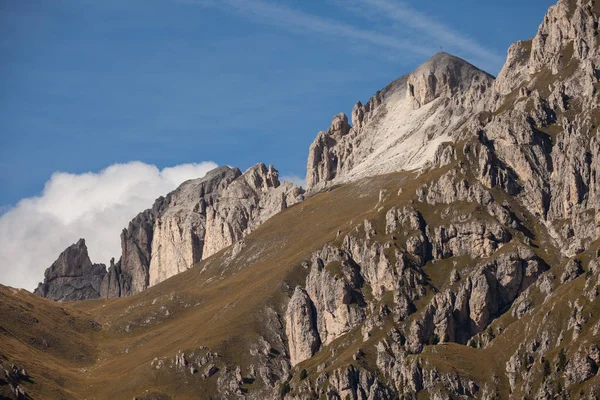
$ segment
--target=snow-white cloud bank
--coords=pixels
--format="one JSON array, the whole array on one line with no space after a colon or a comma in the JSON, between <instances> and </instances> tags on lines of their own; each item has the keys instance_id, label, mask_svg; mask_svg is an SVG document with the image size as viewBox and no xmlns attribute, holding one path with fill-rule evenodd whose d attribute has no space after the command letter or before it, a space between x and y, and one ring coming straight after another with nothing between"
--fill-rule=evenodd
<instances>
[{"instance_id":1,"label":"snow-white cloud bank","mask_svg":"<svg viewBox=\"0 0 600 400\"><path fill-rule=\"evenodd\" d=\"M185 164L162 169L140 162L132 162L125 164L115 164L97 173L74 174L59 172L52 175L40 196L24 199L0 217L0 284L33 290L42 279L44 272L65 248L74 243L80 238L85 238L92 262L107 264L111 257L120 258L120 232L138 213L151 206L156 198L171 191L184 181L201 177L218 166L210 161L197 164Z\"/></svg>"}]
</instances>

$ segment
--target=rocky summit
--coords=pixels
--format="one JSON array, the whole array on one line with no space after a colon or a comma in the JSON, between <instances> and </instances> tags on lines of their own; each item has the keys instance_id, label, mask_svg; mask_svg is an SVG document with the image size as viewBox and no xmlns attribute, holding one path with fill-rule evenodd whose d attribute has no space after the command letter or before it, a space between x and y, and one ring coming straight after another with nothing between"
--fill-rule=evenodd
<instances>
[{"instance_id":1,"label":"rocky summit","mask_svg":"<svg viewBox=\"0 0 600 400\"><path fill-rule=\"evenodd\" d=\"M453 140L461 128L472 115L483 108L483 99L490 90L494 80L492 76L480 70L461 59L445 53L438 53L412 73L398 79L376 94L364 105L359 102L353 107L351 127L346 114L337 114L327 132L319 132L309 151L306 182L308 191L317 191L331 183L345 182L368 176L406 170L420 169L428 161L432 160L436 150L442 143Z\"/></svg>"},{"instance_id":2,"label":"rocky summit","mask_svg":"<svg viewBox=\"0 0 600 400\"><path fill-rule=\"evenodd\" d=\"M276 169L258 163L242 174L238 168L221 167L209 172L205 177L185 182L173 192L156 200L152 208L144 211L134 218L121 235L122 256L116 264L113 259L107 273L104 266L92 270L84 240L68 248L47 271L43 282L36 291L38 295L60 301L64 300L123 297L135 294L172 276L188 269L203 259L240 240L270 217L303 199L304 190L288 182L280 183ZM76 295L62 296L63 291L71 292L70 287L88 278L94 282L94 290L78 290ZM73 281L73 270L79 271L77 281Z\"/></svg>"},{"instance_id":3,"label":"rocky summit","mask_svg":"<svg viewBox=\"0 0 600 400\"><path fill-rule=\"evenodd\" d=\"M106 266L103 264L92 264L88 254L88 250L84 239L80 239L77 243L72 245L62 252L57 260L46 270L44 282L39 284L34 293L40 296L59 301L81 300L100 297L102 283L106 275Z\"/></svg>"},{"instance_id":4,"label":"rocky summit","mask_svg":"<svg viewBox=\"0 0 600 400\"><path fill-rule=\"evenodd\" d=\"M221 167L196 180L188 181L134 218L121 235L122 254L110 267L91 263L83 240L65 250L47 272L35 294L0 286L0 397L82 399L130 398L145 399L452 399L598 399L600 388L600 2L596 0L559 0L544 17L535 38L513 44L497 79L459 58L442 52L354 107L351 118L338 113L327 130L319 132L308 153L306 190L280 181L276 169L259 163L243 173L237 168Z\"/></svg>"}]
</instances>

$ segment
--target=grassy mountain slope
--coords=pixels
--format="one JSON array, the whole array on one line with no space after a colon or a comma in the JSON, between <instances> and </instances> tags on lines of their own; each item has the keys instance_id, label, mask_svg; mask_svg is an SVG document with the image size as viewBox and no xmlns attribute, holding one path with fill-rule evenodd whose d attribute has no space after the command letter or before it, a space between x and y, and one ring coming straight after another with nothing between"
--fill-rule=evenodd
<instances>
[{"instance_id":1,"label":"grassy mountain slope","mask_svg":"<svg viewBox=\"0 0 600 400\"><path fill-rule=\"evenodd\" d=\"M58 304L5 286L1 288L1 349L3 366L13 363L26 369L30 379L20 381L25 392L33 398L130 398L150 393L180 399L218 396L217 379L227 366L241 366L243 376L250 375L249 367L253 362L250 350L262 336L270 343L277 343L269 309L281 316L294 287L304 282L311 253L327 243L339 246L342 237L368 219L379 233L384 230L386 212L392 207L413 203L431 227L446 222L442 216L449 208L488 219L482 206L471 203L433 206L416 201L415 193L423 183L435 181L458 165L460 159L449 165L420 175L401 173L376 177L331 189L277 215L245 239L238 254L234 256L230 247L190 270L132 297ZM512 348L523 341L523 334L531 324L549 324L548 318L540 323L548 307L554 307L556 328L567 323L568 299L577 297L581 291L571 289L582 285L583 276L554 293L551 302L543 302L532 293L535 312L521 319L511 317L510 311L504 313L490 325L491 332L502 328L503 334L483 348L447 343L424 347L423 353L412 355L423 365L456 372L484 383L496 375L501 381L507 379L503 372ZM427 262L422 269L428 281L427 293L415 303L417 312L398 324L389 317L365 342L358 327L321 349L316 355L291 371L291 385L300 384L300 370L307 370L308 381L316 376L320 364L327 360L326 372L351 363L376 372L375 347L393 326L407 326L419 316L435 294L452 286L449 276L459 261L465 274L483 260L459 257L454 259ZM507 203L533 233L531 247L552 267L548 274L560 275L561 259L535 218L503 192L494 189L495 197ZM201 353L202 345L218 355L214 364L221 370L206 380L202 378L202 368L193 374L177 369L173 363L178 351ZM243 386L249 396L265 389L263 382L255 377L255 381L246 380ZM270 358L286 357L286 343L274 344ZM393 307L391 292L379 301L371 300L376 308L386 304ZM514 238L500 252L507 251L521 239L515 231ZM164 368L156 369L151 364L155 358L164 362ZM358 363L354 356L359 348L364 355ZM393 240L380 233L378 240ZM588 331L579 341L590 340ZM473 338L472 346L479 340L483 333Z\"/></svg>"},{"instance_id":2,"label":"grassy mountain slope","mask_svg":"<svg viewBox=\"0 0 600 400\"><path fill-rule=\"evenodd\" d=\"M98 300L69 303L57 303L36 297L25 291L2 287L1 291L3 298L0 325L2 329L2 354L11 362L25 367L31 376L43 376L50 359L54 367L45 380L22 383L33 398L43 398L49 389L64 390L64 398L124 398L142 394L147 389L159 388L171 394L187 395L194 399L198 388L188 385L175 374L152 373L150 363L154 357L174 357L177 351L205 346L223 355L224 362L242 356L249 343L263 333L263 311L267 305L280 306L290 288L301 281L306 273L301 264L310 253L335 239L338 231L347 232L359 221L375 212L380 188L388 186L398 187L402 182L407 183L411 174L395 174L361 181L320 194L274 217L245 239L245 247L235 259L228 262L228 251L221 252L192 269L135 296L111 300ZM48 341L48 346L37 346L36 339ZM28 318L36 317L40 323L31 323ZM90 320L91 328L79 328ZM198 378L202 383L212 387L210 380L202 381ZM100 330L93 321L103 325Z\"/></svg>"}]
</instances>

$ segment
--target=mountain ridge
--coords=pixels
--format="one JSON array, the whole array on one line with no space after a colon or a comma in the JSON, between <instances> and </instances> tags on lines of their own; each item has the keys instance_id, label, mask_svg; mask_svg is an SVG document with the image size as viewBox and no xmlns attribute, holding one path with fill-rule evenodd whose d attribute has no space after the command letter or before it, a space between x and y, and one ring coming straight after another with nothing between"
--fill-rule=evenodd
<instances>
[{"instance_id":1,"label":"mountain ridge","mask_svg":"<svg viewBox=\"0 0 600 400\"><path fill-rule=\"evenodd\" d=\"M505 66L495 81L479 72L468 86L456 87L449 72L416 74L412 91L409 77L354 108L352 127L343 113L335 116L329 131L319 134L309 153L313 179L305 199L286 208L263 220L258 212L252 231L181 272L130 297L58 303L0 286L0 394L16 398L24 393L35 398L49 392L64 398L136 397L142 399L198 398L198 394L211 399L313 399L522 398L597 399L600 388L600 219L600 144L599 3L586 0L561 0L549 10L533 40L512 45ZM418 169L401 170L411 163L364 146L384 137L401 144L405 136L394 138L398 125L381 124L399 103L408 116L451 118L432 126L431 138L440 140L431 153L409 147L412 157L427 155ZM269 182L269 168L263 166L237 184L252 189L249 204L259 209L263 196L282 199ZM249 209L242 204L225 202L213 209L222 213ZM373 161L374 169L357 169L366 160ZM418 125L412 132L428 139Z\"/></svg>"},{"instance_id":2,"label":"mountain ridge","mask_svg":"<svg viewBox=\"0 0 600 400\"><path fill-rule=\"evenodd\" d=\"M302 199L304 191L289 182L280 183L276 169L259 163L242 173L239 169L222 166L207 173L204 177L184 182L176 189L164 197L159 197L152 207L135 216L121 234L122 256L116 263L112 260L109 269L102 279L99 289L88 293L86 298L111 298L133 295L189 268L196 263L240 239L269 217ZM60 284L68 286L72 284L67 274L56 286L46 279L34 293L56 300L66 300ZM95 281L97 277L90 275L90 279ZM84 257L88 257L86 247Z\"/></svg>"},{"instance_id":3,"label":"mountain ridge","mask_svg":"<svg viewBox=\"0 0 600 400\"><path fill-rule=\"evenodd\" d=\"M169 206L170 198L185 190L189 186L215 180L228 184L259 166L263 174L267 174L264 164L257 164L243 174L239 169L222 166L207 173L205 177L186 181L168 195L159 197L151 208L138 214L122 232L122 256L116 263L112 260L98 295L90 291L89 298L101 297L106 298L126 296L137 293L171 276L174 272L165 272L161 264L176 264L166 269L179 273L203 258L208 256L242 238L240 233L233 235L222 231L213 235L208 234L204 237L209 243L203 250L190 244L181 249L166 250L168 254L164 257L158 245L154 246L153 241L154 235L160 234L168 236L172 234L153 227L159 225L158 216L164 214L177 214ZM440 52L434 55L411 73L403 75L381 90L364 107L359 101L353 110L353 123L362 126L367 122L369 104L375 104L379 95L383 100L391 94L407 92L409 85L412 87L410 108L419 109L442 96L452 98L457 93L468 92L473 77L480 76L493 80L492 76L460 58L444 52ZM346 115L340 114L334 118L329 132L330 136L335 136L338 131L345 136L352 128L348 125ZM445 136L428 145L428 159L432 161L437 143L450 138ZM196 193L188 193L185 197L203 196L203 188ZM443 79L439 85L435 74L441 71ZM278 188L279 182L271 181L268 186ZM419 101L415 96L415 87L421 92ZM45 297L48 292L37 290L35 292ZM402 165L385 172L402 170ZM194 230L203 229L196 227L187 234L194 236ZM238 196L243 199L249 193L243 193ZM49 297L58 300L61 294ZM203 224L200 220L191 224ZM182 239L169 238L169 241ZM45 281L39 285L47 285ZM175 208L181 210L181 205ZM209 214L213 219L215 214Z\"/></svg>"}]
</instances>

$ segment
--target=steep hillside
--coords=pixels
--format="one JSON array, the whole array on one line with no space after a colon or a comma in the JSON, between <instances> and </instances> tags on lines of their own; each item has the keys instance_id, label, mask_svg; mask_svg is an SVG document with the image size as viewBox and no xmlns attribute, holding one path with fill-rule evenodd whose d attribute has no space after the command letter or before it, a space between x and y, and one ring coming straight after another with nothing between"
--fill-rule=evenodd
<instances>
[{"instance_id":1,"label":"steep hillside","mask_svg":"<svg viewBox=\"0 0 600 400\"><path fill-rule=\"evenodd\" d=\"M496 80L457 58L442 53L354 109L352 127L344 115L336 116L328 132L319 134L309 151L307 179L311 197L247 226L194 262L194 268L181 268L173 255L158 255L162 267L173 271L145 290L129 297L58 303L9 288L0 288L0 395L25 398L254 399L312 399L597 398L600 385L600 225L598 191L600 187L599 40L600 2L585 0L561 0L550 9L533 40L512 45L505 66ZM153 225L152 249L167 247L173 242L154 243L158 232L182 214L190 222L200 213L207 227L211 216L178 200L189 197L185 186L167 200L174 215L160 211L161 225ZM233 226L245 218L233 182L213 208ZM272 192L266 168L260 168L240 183ZM260 205L261 196L251 198L245 210L274 209ZM82 268L91 268L83 256Z\"/></svg>"},{"instance_id":2,"label":"steep hillside","mask_svg":"<svg viewBox=\"0 0 600 400\"><path fill-rule=\"evenodd\" d=\"M443 398L460 394L480 397L485 393L508 398L508 394L538 392L547 359L551 369L545 381L561 385L565 393L590 392L598 378L572 383L580 365L593 357L593 338L599 325L596 314L599 274L595 248L577 258L585 271L568 266L537 219L503 192L467 185L468 177L459 174L460 156L449 165L420 175L398 173L360 181L320 193L274 217L235 246L221 252L193 268L132 297L58 304L11 288L2 288L2 362L6 370L11 363L28 375L11 381L33 398L94 398L133 398L155 393L157 398L236 398L237 394L256 399L279 398L283 391L290 397L367 398L392 399L395 393L438 393ZM422 182L433 182L423 193Z\"/></svg>"},{"instance_id":3,"label":"steep hillside","mask_svg":"<svg viewBox=\"0 0 600 400\"><path fill-rule=\"evenodd\" d=\"M260 399L260 390L274 386L289 370L285 362L288 351L279 316L294 287L304 281L306 256L339 236L337 231L348 232L355 222L376 211L380 186L408 180L404 174L391 177L382 177L320 194L273 217L235 246L217 254L189 270L134 296L117 299L66 303L57 303L20 291L3 287L1 293L11 302L3 301L2 305L15 303L14 308L3 309L1 322L4 364L12 363L25 367L32 382L21 381L20 385L34 398L43 398L48 384L38 385L36 376L44 373L44 359L52 359L56 379L51 386L69 388L62 393L67 398L129 398L143 395L146 389L165 393L178 398L195 398L199 390L217 395L218 380L226 371L234 375L236 365L242 365L245 381L256 380L243 386ZM43 332L69 338L76 332L67 325L51 328L56 312L85 316L103 328L90 334L84 343L95 351L90 359L75 362L70 357L76 350L63 354ZM175 368L175 356L182 350L189 364L184 368ZM203 379L202 375L212 363L220 370L213 378ZM21 349L18 353L6 347L9 337L19 343ZM38 349L31 337L46 341L49 346ZM193 374L189 371L192 366L198 371ZM33 307L20 306L30 302ZM32 327L41 327L33 332Z\"/></svg>"}]
</instances>

